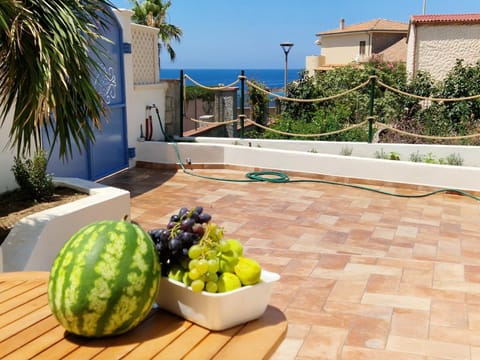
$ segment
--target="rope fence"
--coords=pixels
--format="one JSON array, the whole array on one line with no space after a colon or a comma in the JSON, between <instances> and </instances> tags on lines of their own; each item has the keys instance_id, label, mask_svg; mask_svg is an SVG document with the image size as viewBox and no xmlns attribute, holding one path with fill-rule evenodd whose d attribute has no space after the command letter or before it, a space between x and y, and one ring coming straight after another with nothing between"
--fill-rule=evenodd
<instances>
[{"instance_id":1,"label":"rope fence","mask_svg":"<svg viewBox=\"0 0 480 360\"><path fill-rule=\"evenodd\" d=\"M368 80L361 84L351 89L344 91L344 92L327 97L312 99L302 99L286 97L278 94L273 93L256 85L256 84L252 82L247 80L247 84L260 91L268 95L276 98L280 100L296 102L303 103L308 103L321 102L335 99L356 91L368 85L371 80Z\"/></svg>"},{"instance_id":2,"label":"rope fence","mask_svg":"<svg viewBox=\"0 0 480 360\"><path fill-rule=\"evenodd\" d=\"M407 132L379 122L375 122L375 125L379 128L384 128L398 133L403 135L420 138L434 140L452 140L469 139L473 138L480 137L480 133L473 134L469 135L455 136L442 136L444 137L436 136L424 135L413 133Z\"/></svg>"},{"instance_id":3,"label":"rope fence","mask_svg":"<svg viewBox=\"0 0 480 360\"><path fill-rule=\"evenodd\" d=\"M234 123L241 121L240 120L239 118L231 120L225 121L212 121L202 120L198 119L190 118L191 121L196 123L214 125L228 125Z\"/></svg>"},{"instance_id":4,"label":"rope fence","mask_svg":"<svg viewBox=\"0 0 480 360\"><path fill-rule=\"evenodd\" d=\"M433 102L457 102L471 100L480 99L480 95L475 95L466 97L452 98L439 98L422 96L409 93L403 91L388 85L379 80L377 76L377 83L381 86L393 92L397 93L401 95L410 97L415 98L421 100L427 100Z\"/></svg>"},{"instance_id":5,"label":"rope fence","mask_svg":"<svg viewBox=\"0 0 480 360\"><path fill-rule=\"evenodd\" d=\"M360 123L352 125L346 128L341 129L334 131L323 133L314 134L294 133L286 132L274 129L268 127L258 123L251 119L247 118L245 120L253 125L268 131L280 134L289 136L304 137L319 137L332 135L337 134L344 132L366 125L368 123L368 119Z\"/></svg>"},{"instance_id":6,"label":"rope fence","mask_svg":"<svg viewBox=\"0 0 480 360\"><path fill-rule=\"evenodd\" d=\"M204 85L198 82L192 78L187 74L185 74L184 77L189 80L197 86L204 89L209 90L216 91L225 90L230 88L234 86L240 82L240 79L235 80L235 81L230 84L226 85L216 86L213 87Z\"/></svg>"},{"instance_id":7,"label":"rope fence","mask_svg":"<svg viewBox=\"0 0 480 360\"><path fill-rule=\"evenodd\" d=\"M440 98L428 96L422 96L406 92L382 82L377 75L370 75L366 81L348 90L326 97L310 99L304 98L293 98L277 94L266 89L249 80L246 76L241 75L231 84L211 87L204 85L193 79L188 74L184 74L182 81L188 79L197 86L207 90L218 91L230 89L239 83L241 83L242 90L245 83L249 86L273 98L284 101L303 103L314 103L337 99L359 90L369 85L376 84L385 89L403 96L414 98L418 100L425 100L433 102L456 102L480 99L480 94L470 96L455 98ZM241 133L243 136L243 129L245 122L262 129L268 131L287 136L304 137L318 137L334 135L367 125L369 125L369 142L371 142L372 136L371 132L373 127L393 131L402 135L432 140L453 140L470 139L480 137L480 133L467 135L451 136L436 136L417 134L398 129L392 126L377 121L377 116L373 115L372 113L359 123L334 131L313 134L295 133L278 130L259 123L245 116L243 112L243 104L241 104L242 113L235 119L227 121L207 121L193 118L189 118L191 122L213 125L228 125L233 123L240 122L241 126ZM185 91L185 86L183 86L184 90L182 96L186 100ZM373 96L373 88L371 88L371 96ZM373 109L373 103L369 108Z\"/></svg>"}]
</instances>

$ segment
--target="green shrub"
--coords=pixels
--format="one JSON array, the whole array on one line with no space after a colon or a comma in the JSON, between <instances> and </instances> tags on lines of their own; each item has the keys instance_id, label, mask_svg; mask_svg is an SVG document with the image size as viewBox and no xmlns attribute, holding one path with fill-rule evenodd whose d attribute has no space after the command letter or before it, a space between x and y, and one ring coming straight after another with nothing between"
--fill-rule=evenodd
<instances>
[{"instance_id":1,"label":"green shrub","mask_svg":"<svg viewBox=\"0 0 480 360\"><path fill-rule=\"evenodd\" d=\"M313 99L318 97L318 87L315 78L310 76L305 71L301 75L299 80L288 84L286 96L290 98L307 99ZM311 122L317 107L315 103L307 102L285 101L281 101L282 115L284 116L298 121Z\"/></svg>"},{"instance_id":2,"label":"green shrub","mask_svg":"<svg viewBox=\"0 0 480 360\"><path fill-rule=\"evenodd\" d=\"M194 85L190 85L185 88L186 99L187 103L191 101L196 102L198 101L201 107L204 114L211 114L214 109L215 95L215 91L203 88L199 86Z\"/></svg>"},{"instance_id":3,"label":"green shrub","mask_svg":"<svg viewBox=\"0 0 480 360\"><path fill-rule=\"evenodd\" d=\"M400 160L400 154L397 152L396 152L393 151L389 153L389 157L387 157L391 160Z\"/></svg>"},{"instance_id":4,"label":"green shrub","mask_svg":"<svg viewBox=\"0 0 480 360\"><path fill-rule=\"evenodd\" d=\"M392 160L400 160L400 155L398 152L392 151L389 153L384 152L383 147L380 151L376 151L375 154L375 158L379 159Z\"/></svg>"},{"instance_id":5,"label":"green shrub","mask_svg":"<svg viewBox=\"0 0 480 360\"><path fill-rule=\"evenodd\" d=\"M282 110L281 119L273 127L284 132L308 134L324 133L341 129L364 121L370 113L370 86L365 86L353 92L347 91L366 82L371 74L375 74L382 83L410 94L428 98L461 98L480 94L480 61L474 64L466 64L459 59L443 81L435 81L429 73L419 71L413 79L408 79L404 64L385 62L375 59L361 66L348 65L325 72L319 73L312 77L303 74L299 80L287 85L287 94L289 98L308 99L332 97L329 100L314 102L304 102L282 101ZM393 131L384 131L380 142L442 144L480 145L480 138L450 139L441 139L445 137L468 135L478 132L478 125L480 121L480 99L473 99L462 101L430 101L408 96L387 89L377 83L374 90L373 114L378 121L409 133L433 136L431 139L399 134ZM348 132L315 138L309 137L308 140L345 141L368 141L365 127ZM308 139L305 137L279 135L266 130L264 138ZM422 161L439 163L439 159L426 156ZM343 96L333 97L344 92ZM446 164L449 159L442 159Z\"/></svg>"},{"instance_id":6,"label":"green shrub","mask_svg":"<svg viewBox=\"0 0 480 360\"><path fill-rule=\"evenodd\" d=\"M316 136L301 136L304 134L323 134L344 129L351 125L348 121L348 117L345 109L341 107L337 107L331 111L324 109L319 109L311 121L293 119L284 115L274 123L269 126L272 129L291 134L303 134L301 135L290 135L280 134L273 131L266 131L261 138L303 140L308 140L312 141L316 140L331 141L352 141L363 142L367 141L368 135L368 131L367 126L354 128L346 131L335 134ZM248 131L246 136L259 138L259 135L254 133L254 131Z\"/></svg>"},{"instance_id":7,"label":"green shrub","mask_svg":"<svg viewBox=\"0 0 480 360\"><path fill-rule=\"evenodd\" d=\"M347 156L348 156L352 155L353 151L353 147L345 146L341 148L340 155Z\"/></svg>"},{"instance_id":8,"label":"green shrub","mask_svg":"<svg viewBox=\"0 0 480 360\"><path fill-rule=\"evenodd\" d=\"M27 159L23 161L18 157L14 157L14 165L11 167L16 181L20 187L20 189L28 194L36 201L47 201L51 199L54 193L54 186L51 174L47 174L47 161L45 152L41 150L35 153L33 159Z\"/></svg>"},{"instance_id":9,"label":"green shrub","mask_svg":"<svg viewBox=\"0 0 480 360\"><path fill-rule=\"evenodd\" d=\"M376 151L374 156L376 157L374 158L381 159L388 159L388 157L387 153L384 152L383 148L378 151Z\"/></svg>"},{"instance_id":10,"label":"green shrub","mask_svg":"<svg viewBox=\"0 0 480 360\"><path fill-rule=\"evenodd\" d=\"M416 153L414 153L410 154L410 161L415 162L423 162L423 157L419 152L418 150Z\"/></svg>"},{"instance_id":11,"label":"green shrub","mask_svg":"<svg viewBox=\"0 0 480 360\"><path fill-rule=\"evenodd\" d=\"M437 160L434 154L430 152L426 155L422 155L418 152L410 154L410 161L415 162L422 162L430 164L452 165L453 166L462 166L464 161L462 157L458 154L454 153L449 155L445 158L440 158Z\"/></svg>"},{"instance_id":12,"label":"green shrub","mask_svg":"<svg viewBox=\"0 0 480 360\"><path fill-rule=\"evenodd\" d=\"M251 86L248 91L249 95L250 116L252 120L259 124L263 125L267 125L268 115L268 111L269 99L268 95L260 90L256 89L255 87ZM262 89L266 89L265 85L260 83L256 81L252 81L256 86ZM257 128L257 131L263 132L263 129Z\"/></svg>"},{"instance_id":13,"label":"green shrub","mask_svg":"<svg viewBox=\"0 0 480 360\"><path fill-rule=\"evenodd\" d=\"M438 163L435 156L432 152L430 152L425 156L423 158L423 162L430 164L433 164Z\"/></svg>"},{"instance_id":14,"label":"green shrub","mask_svg":"<svg viewBox=\"0 0 480 360\"><path fill-rule=\"evenodd\" d=\"M462 157L458 154L454 153L455 154L450 154L446 159L448 165L458 166L462 166L464 161Z\"/></svg>"},{"instance_id":15,"label":"green shrub","mask_svg":"<svg viewBox=\"0 0 480 360\"><path fill-rule=\"evenodd\" d=\"M206 89L199 86L193 85L188 85L190 86L186 86L186 99L187 101L191 100L200 99L207 102L212 102L214 101L215 93L213 90Z\"/></svg>"}]
</instances>

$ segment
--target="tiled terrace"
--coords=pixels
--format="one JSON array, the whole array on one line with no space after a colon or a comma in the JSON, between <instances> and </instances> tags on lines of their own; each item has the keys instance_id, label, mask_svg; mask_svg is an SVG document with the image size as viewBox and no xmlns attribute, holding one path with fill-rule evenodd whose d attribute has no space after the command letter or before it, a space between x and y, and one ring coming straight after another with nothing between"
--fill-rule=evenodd
<instances>
[{"instance_id":1,"label":"tiled terrace","mask_svg":"<svg viewBox=\"0 0 480 360\"><path fill-rule=\"evenodd\" d=\"M454 194L441 194L418 199L399 198L347 187L314 183L293 183L287 184L218 182L190 176L181 172L149 168L136 168L107 179L104 183L129 190L132 197L132 218L147 229L164 226L170 215L183 206L202 205L213 217L213 221L224 226L227 235L244 242L247 254L257 259L265 269L281 273L282 278L274 289L271 304L279 308L286 314L289 324L287 337L276 353L273 359L389 359L409 360L430 359L480 359L480 202ZM245 170L193 170L198 174L243 179ZM401 193L417 193L416 189L388 185L381 189Z\"/></svg>"}]
</instances>

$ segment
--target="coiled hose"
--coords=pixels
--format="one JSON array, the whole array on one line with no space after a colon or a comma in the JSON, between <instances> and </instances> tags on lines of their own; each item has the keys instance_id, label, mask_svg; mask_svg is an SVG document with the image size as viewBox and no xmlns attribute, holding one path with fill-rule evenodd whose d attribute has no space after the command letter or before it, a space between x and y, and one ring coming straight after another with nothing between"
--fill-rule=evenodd
<instances>
[{"instance_id":1,"label":"coiled hose","mask_svg":"<svg viewBox=\"0 0 480 360\"><path fill-rule=\"evenodd\" d=\"M441 193L452 193L468 197L476 201L480 201L480 198L470 193L458 189L444 188L420 194L406 194L394 193L373 188L366 186L333 181L313 179L290 179L288 175L282 172L274 171L259 171L249 172L245 174L246 179L233 179L208 176L194 173L186 168L181 158L177 143L174 139L166 134L162 124L158 108L154 104L152 107L156 109L157 116L160 126L160 128L166 140L172 142L175 150L178 161L183 172L189 175L214 181L233 182L243 183L246 182L259 182L282 183L317 183L341 186L353 188L372 192L390 196L405 198L421 198L430 196Z\"/></svg>"}]
</instances>

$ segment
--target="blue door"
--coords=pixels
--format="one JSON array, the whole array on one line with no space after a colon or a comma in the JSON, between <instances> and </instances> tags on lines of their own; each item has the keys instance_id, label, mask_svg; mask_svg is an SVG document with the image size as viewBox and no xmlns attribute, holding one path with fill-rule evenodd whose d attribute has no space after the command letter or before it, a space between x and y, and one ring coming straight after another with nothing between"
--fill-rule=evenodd
<instances>
[{"instance_id":1,"label":"blue door","mask_svg":"<svg viewBox=\"0 0 480 360\"><path fill-rule=\"evenodd\" d=\"M102 128L95 131L95 143L88 143L88 149L80 154L78 150L74 149L72 157L64 161L59 159L58 152L53 153L48 165L48 171L55 176L76 177L91 180L96 180L128 167L128 150L126 120L125 87L123 55L123 42L122 27L110 8L111 18L105 20L111 25L102 29L102 33L109 41L103 41L106 56L97 62L103 70L91 74L95 87L104 100L107 107L107 118L102 120Z\"/></svg>"}]
</instances>

